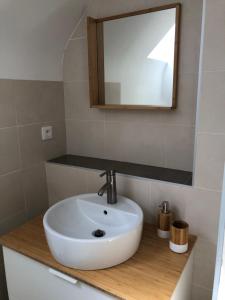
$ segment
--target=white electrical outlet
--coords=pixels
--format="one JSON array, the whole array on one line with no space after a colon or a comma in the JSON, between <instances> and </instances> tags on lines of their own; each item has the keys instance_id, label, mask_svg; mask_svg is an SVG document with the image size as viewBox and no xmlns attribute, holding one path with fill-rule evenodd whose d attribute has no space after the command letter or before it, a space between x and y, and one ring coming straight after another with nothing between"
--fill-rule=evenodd
<instances>
[{"instance_id":1,"label":"white electrical outlet","mask_svg":"<svg viewBox=\"0 0 225 300\"><path fill-rule=\"evenodd\" d=\"M45 126L47 127L42 127L41 130L42 139L43 141L48 140L53 138L53 130L52 126Z\"/></svg>"}]
</instances>

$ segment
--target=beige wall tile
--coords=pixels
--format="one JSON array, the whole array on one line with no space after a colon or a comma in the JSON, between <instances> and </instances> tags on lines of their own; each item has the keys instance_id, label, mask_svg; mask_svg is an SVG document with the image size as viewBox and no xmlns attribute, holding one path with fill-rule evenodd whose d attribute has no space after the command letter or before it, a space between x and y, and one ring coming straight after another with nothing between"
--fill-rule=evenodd
<instances>
[{"instance_id":1,"label":"beige wall tile","mask_svg":"<svg viewBox=\"0 0 225 300\"><path fill-rule=\"evenodd\" d=\"M86 179L87 177L87 192L90 193L97 193L101 187L105 184L106 180L104 175L104 177L100 177L100 174L104 173L102 172L104 171L94 170L89 169L91 170L87 170Z\"/></svg>"},{"instance_id":2,"label":"beige wall tile","mask_svg":"<svg viewBox=\"0 0 225 300\"><path fill-rule=\"evenodd\" d=\"M11 215L6 219L3 220L5 221L0 222L0 234L5 234L11 230L15 229L16 227L20 226L26 222L28 218L27 217L27 210L25 207L23 210L18 212L18 213Z\"/></svg>"},{"instance_id":3,"label":"beige wall tile","mask_svg":"<svg viewBox=\"0 0 225 300\"><path fill-rule=\"evenodd\" d=\"M100 121L94 122L96 121L85 121L67 120L66 123L67 147L67 153L87 156L98 157L103 157L104 153L104 123Z\"/></svg>"},{"instance_id":4,"label":"beige wall tile","mask_svg":"<svg viewBox=\"0 0 225 300\"><path fill-rule=\"evenodd\" d=\"M225 82L225 72L209 72L203 73L202 94L200 104L200 108L198 128L199 131L211 132L224 133L225 135L225 111L224 107L225 107L224 101L225 97L225 88L224 90Z\"/></svg>"},{"instance_id":5,"label":"beige wall tile","mask_svg":"<svg viewBox=\"0 0 225 300\"><path fill-rule=\"evenodd\" d=\"M12 127L10 128L0 129L0 174L4 174L18 169L21 167L19 152L18 142L17 129L16 127Z\"/></svg>"},{"instance_id":6,"label":"beige wall tile","mask_svg":"<svg viewBox=\"0 0 225 300\"><path fill-rule=\"evenodd\" d=\"M152 223L152 215L149 198L149 184L148 180L141 179L129 176L121 175L117 175L117 188L118 194L129 198L139 204L140 206L143 210L146 222Z\"/></svg>"},{"instance_id":7,"label":"beige wall tile","mask_svg":"<svg viewBox=\"0 0 225 300\"><path fill-rule=\"evenodd\" d=\"M147 164L149 165L164 166L163 139L163 132L162 127L154 124L150 124L138 122L107 122L105 130L105 154L106 158L124 161Z\"/></svg>"},{"instance_id":8,"label":"beige wall tile","mask_svg":"<svg viewBox=\"0 0 225 300\"><path fill-rule=\"evenodd\" d=\"M16 106L17 116L17 120L19 125L41 122L57 121L65 119L64 107L63 82L37 81L30 81L26 80L24 81L14 81L14 94Z\"/></svg>"},{"instance_id":9,"label":"beige wall tile","mask_svg":"<svg viewBox=\"0 0 225 300\"><path fill-rule=\"evenodd\" d=\"M153 124L161 124L162 122L162 114L165 112L154 110L106 110L105 115L106 122L134 122L136 123L142 121L140 122L145 122Z\"/></svg>"},{"instance_id":10,"label":"beige wall tile","mask_svg":"<svg viewBox=\"0 0 225 300\"><path fill-rule=\"evenodd\" d=\"M182 126L168 126L164 127L163 134L165 138L165 167L188 171L192 171L193 167L193 162L194 140L194 127Z\"/></svg>"},{"instance_id":11,"label":"beige wall tile","mask_svg":"<svg viewBox=\"0 0 225 300\"><path fill-rule=\"evenodd\" d=\"M224 71L225 69L224 55L225 49L225 39L224 34L219 34L225 26L225 5L224 1L218 0L212 1L207 1L206 12L205 35L204 47L203 60L203 69L206 71L220 70Z\"/></svg>"},{"instance_id":12,"label":"beige wall tile","mask_svg":"<svg viewBox=\"0 0 225 300\"><path fill-rule=\"evenodd\" d=\"M0 82L0 128L3 127L7 127L12 126L16 124L16 115L15 104L13 96L13 81L11 80L5 80L1 79Z\"/></svg>"},{"instance_id":13,"label":"beige wall tile","mask_svg":"<svg viewBox=\"0 0 225 300\"><path fill-rule=\"evenodd\" d=\"M22 183L21 173L19 172L15 172L17 173L12 173L8 175L0 177L0 193L1 197L0 202L0 220L2 221L19 212L25 209L25 201L23 196Z\"/></svg>"},{"instance_id":14,"label":"beige wall tile","mask_svg":"<svg viewBox=\"0 0 225 300\"><path fill-rule=\"evenodd\" d=\"M197 74L179 74L178 83L178 89L177 106L176 110L170 111L162 111L161 122L172 125L179 125L194 126L195 124L196 113L197 93L197 89L198 81Z\"/></svg>"},{"instance_id":15,"label":"beige wall tile","mask_svg":"<svg viewBox=\"0 0 225 300\"><path fill-rule=\"evenodd\" d=\"M23 168L27 168L32 165L41 163L43 161L65 154L66 150L65 143L66 145L65 134L65 122L50 122L48 123L42 123L19 127L20 145L21 149L22 163ZM41 141L41 126L53 126L53 139L45 141Z\"/></svg>"},{"instance_id":16,"label":"beige wall tile","mask_svg":"<svg viewBox=\"0 0 225 300\"><path fill-rule=\"evenodd\" d=\"M53 122L55 123L50 122L44 125L51 126L52 126L53 130L53 139L45 141L42 142L44 156L44 160L48 160L65 154L66 152L66 135L65 122L63 121L59 122Z\"/></svg>"},{"instance_id":17,"label":"beige wall tile","mask_svg":"<svg viewBox=\"0 0 225 300\"><path fill-rule=\"evenodd\" d=\"M179 73L198 73L199 65L200 40L201 34L201 17L202 11L200 7L197 9L198 15L190 18L190 14L188 17L185 17L185 7L183 7L182 12L184 16L181 20L181 27L180 46ZM190 1L191 5L195 6L194 1ZM194 11L194 6L193 9Z\"/></svg>"},{"instance_id":18,"label":"beige wall tile","mask_svg":"<svg viewBox=\"0 0 225 300\"><path fill-rule=\"evenodd\" d=\"M37 124L33 125L25 126L19 128L20 147L21 149L22 164L23 168L26 168L34 164L37 164L44 160L43 148L41 138L41 125Z\"/></svg>"},{"instance_id":19,"label":"beige wall tile","mask_svg":"<svg viewBox=\"0 0 225 300\"><path fill-rule=\"evenodd\" d=\"M65 117L64 98L64 94L63 83L61 82L48 81L44 82L41 82L41 96L39 100L40 104L40 118L39 122L42 121L42 122L57 121L64 121Z\"/></svg>"},{"instance_id":20,"label":"beige wall tile","mask_svg":"<svg viewBox=\"0 0 225 300\"><path fill-rule=\"evenodd\" d=\"M200 238L205 239L212 244L216 245L217 241L217 234L219 214L221 195L221 193L219 192L210 191L196 188L197 189L192 189L191 193L188 194L188 198L186 201L186 220L189 224L190 228L190 232L199 236Z\"/></svg>"},{"instance_id":21,"label":"beige wall tile","mask_svg":"<svg viewBox=\"0 0 225 300\"><path fill-rule=\"evenodd\" d=\"M31 169L24 170L22 174L24 192L27 208L28 217L31 218L45 212L48 207L48 196L46 180L45 166L44 163L40 163L42 164L29 168Z\"/></svg>"},{"instance_id":22,"label":"beige wall tile","mask_svg":"<svg viewBox=\"0 0 225 300\"><path fill-rule=\"evenodd\" d=\"M218 190L220 191L222 187L222 181L224 165L225 157L225 135L215 134L198 134L197 139L197 149L195 167L195 186L202 187L209 189Z\"/></svg>"},{"instance_id":23,"label":"beige wall tile","mask_svg":"<svg viewBox=\"0 0 225 300\"><path fill-rule=\"evenodd\" d=\"M17 117L17 121L19 125L26 124L28 124L36 122L40 122L41 116L40 100L41 96L41 82L39 81L31 81L23 80L21 81L19 80L14 82L14 94L16 107Z\"/></svg>"},{"instance_id":24,"label":"beige wall tile","mask_svg":"<svg viewBox=\"0 0 225 300\"><path fill-rule=\"evenodd\" d=\"M69 167L57 165L56 164L46 163L46 168L47 182L49 202L50 206L54 204L59 201L69 197L87 192L86 185L86 181L87 171L86 169Z\"/></svg>"},{"instance_id":25,"label":"beige wall tile","mask_svg":"<svg viewBox=\"0 0 225 300\"><path fill-rule=\"evenodd\" d=\"M77 82L65 82L64 86L65 100L65 111L66 119L89 120L104 120L105 116L105 112L102 110L90 108L89 87L89 83L86 81L79 81Z\"/></svg>"},{"instance_id":26,"label":"beige wall tile","mask_svg":"<svg viewBox=\"0 0 225 300\"><path fill-rule=\"evenodd\" d=\"M208 289L195 285L193 285L192 288L192 300L212 300L212 291Z\"/></svg>"},{"instance_id":27,"label":"beige wall tile","mask_svg":"<svg viewBox=\"0 0 225 300\"><path fill-rule=\"evenodd\" d=\"M196 19L196 18L201 20L203 5L203 0L195 0L194 2L192 1L181 0L180 3L182 3L183 12L182 17L183 18L187 18L191 21ZM170 3L169 0L168 2ZM201 22L200 20L199 22Z\"/></svg>"},{"instance_id":28,"label":"beige wall tile","mask_svg":"<svg viewBox=\"0 0 225 300\"><path fill-rule=\"evenodd\" d=\"M159 204L160 206L163 201L169 201L170 207L171 210L175 219L181 219L185 220L186 216L186 203L189 195L192 191L191 187L187 187L182 185L177 185L169 183L166 183L158 181L150 181L149 183L151 187L150 188L150 205L152 213L152 218L155 224L156 219L159 209Z\"/></svg>"},{"instance_id":29,"label":"beige wall tile","mask_svg":"<svg viewBox=\"0 0 225 300\"><path fill-rule=\"evenodd\" d=\"M216 245L209 242L209 241L199 238L198 239L195 248L194 264L193 281L196 284L200 286L207 287L211 289L213 288L214 274L216 254Z\"/></svg>"},{"instance_id":30,"label":"beige wall tile","mask_svg":"<svg viewBox=\"0 0 225 300\"><path fill-rule=\"evenodd\" d=\"M77 39L75 40L71 40L67 49L64 54L64 81L79 81L88 80L88 64L87 47L87 43L86 39Z\"/></svg>"}]
</instances>

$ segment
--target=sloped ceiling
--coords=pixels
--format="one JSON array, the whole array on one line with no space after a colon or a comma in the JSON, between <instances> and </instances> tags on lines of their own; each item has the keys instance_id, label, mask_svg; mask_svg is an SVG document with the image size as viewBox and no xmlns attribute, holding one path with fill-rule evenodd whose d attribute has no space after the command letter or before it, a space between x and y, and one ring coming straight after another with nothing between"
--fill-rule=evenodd
<instances>
[{"instance_id":1,"label":"sloped ceiling","mask_svg":"<svg viewBox=\"0 0 225 300\"><path fill-rule=\"evenodd\" d=\"M61 58L64 46L69 36L83 12L88 0L0 0L0 78L24 79L39 80L62 80L62 73Z\"/></svg>"}]
</instances>

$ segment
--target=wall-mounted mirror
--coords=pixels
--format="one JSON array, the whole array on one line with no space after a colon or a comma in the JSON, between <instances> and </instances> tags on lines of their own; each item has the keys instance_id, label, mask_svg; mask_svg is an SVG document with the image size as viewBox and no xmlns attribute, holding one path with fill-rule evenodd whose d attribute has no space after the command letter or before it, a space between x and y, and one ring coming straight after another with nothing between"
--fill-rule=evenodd
<instances>
[{"instance_id":1,"label":"wall-mounted mirror","mask_svg":"<svg viewBox=\"0 0 225 300\"><path fill-rule=\"evenodd\" d=\"M88 18L89 71L91 107L117 109L176 109L179 41L180 14L181 4L172 4L160 7L99 19Z\"/></svg>"}]
</instances>

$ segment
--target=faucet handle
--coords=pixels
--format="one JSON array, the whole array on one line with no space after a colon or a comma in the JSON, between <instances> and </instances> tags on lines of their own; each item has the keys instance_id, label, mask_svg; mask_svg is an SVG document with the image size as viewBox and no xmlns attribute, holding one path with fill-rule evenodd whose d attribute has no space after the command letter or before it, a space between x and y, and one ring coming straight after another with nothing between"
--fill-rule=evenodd
<instances>
[{"instance_id":1,"label":"faucet handle","mask_svg":"<svg viewBox=\"0 0 225 300\"><path fill-rule=\"evenodd\" d=\"M114 176L116 173L116 171L112 170L107 170L109 171L105 171L101 174L98 176L102 177L106 175Z\"/></svg>"},{"instance_id":2,"label":"faucet handle","mask_svg":"<svg viewBox=\"0 0 225 300\"><path fill-rule=\"evenodd\" d=\"M107 173L107 171L104 172L98 176L102 177L105 176Z\"/></svg>"}]
</instances>

